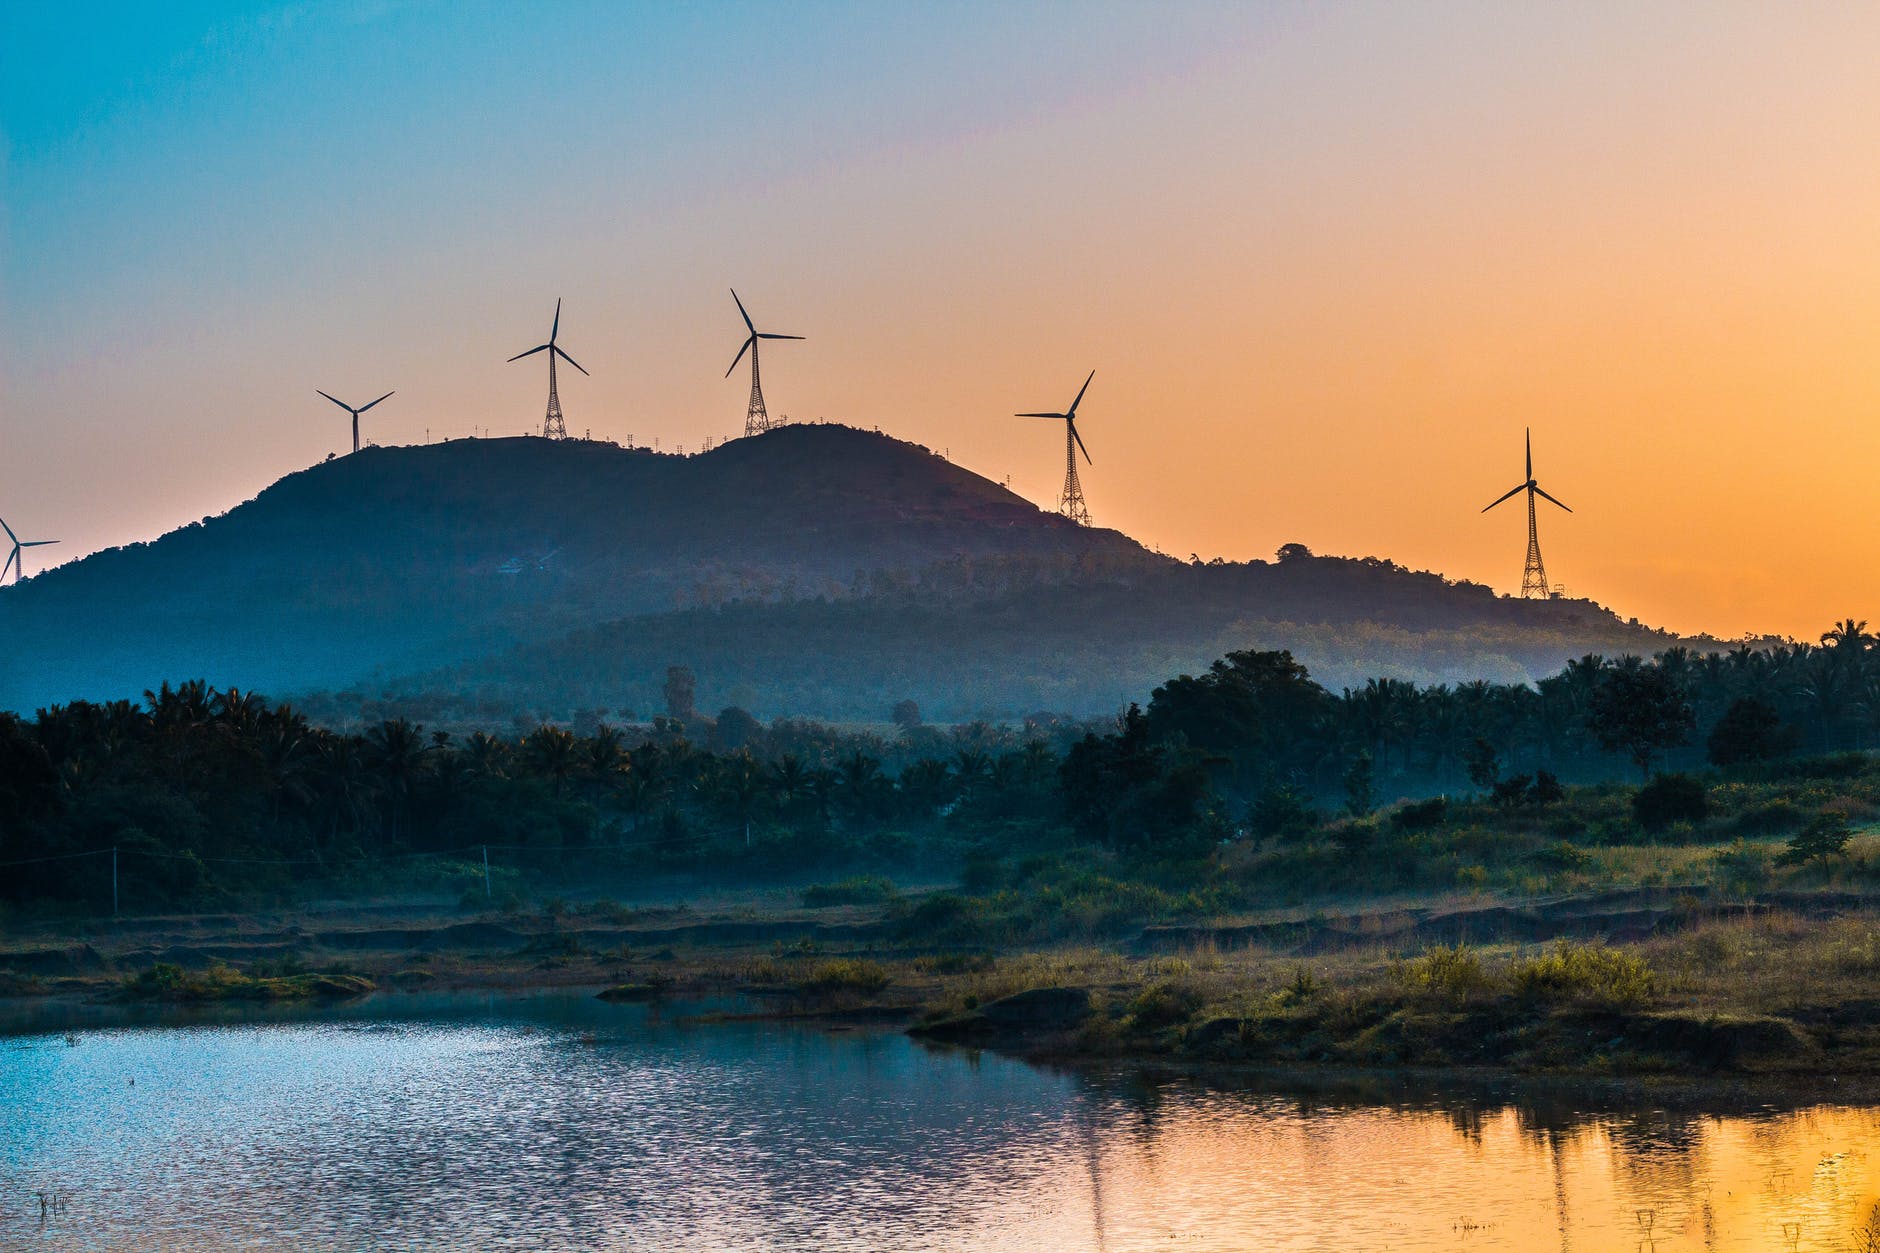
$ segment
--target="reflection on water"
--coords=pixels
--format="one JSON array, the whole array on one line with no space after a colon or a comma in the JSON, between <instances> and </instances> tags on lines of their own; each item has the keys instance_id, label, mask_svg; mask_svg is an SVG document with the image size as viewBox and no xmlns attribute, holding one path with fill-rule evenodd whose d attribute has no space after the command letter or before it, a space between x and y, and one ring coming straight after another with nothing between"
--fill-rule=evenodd
<instances>
[{"instance_id":1,"label":"reflection on water","mask_svg":"<svg viewBox=\"0 0 1880 1253\"><path fill-rule=\"evenodd\" d=\"M1861 1232L1880 1197L1880 1110L1837 1108L1746 1117L1590 1113L1520 1101L1497 1105L1290 1097L1175 1080L1052 1072L989 1056L927 1050L897 1035L750 1024L696 1025L644 1008L548 994L526 998L385 998L335 1018L138 1026L0 1038L0 1247L62 1249L654 1248L1046 1250L1116 1249L1485 1250L1880 1249ZM63 1191L67 1207L40 1223L37 1191Z\"/></svg>"}]
</instances>

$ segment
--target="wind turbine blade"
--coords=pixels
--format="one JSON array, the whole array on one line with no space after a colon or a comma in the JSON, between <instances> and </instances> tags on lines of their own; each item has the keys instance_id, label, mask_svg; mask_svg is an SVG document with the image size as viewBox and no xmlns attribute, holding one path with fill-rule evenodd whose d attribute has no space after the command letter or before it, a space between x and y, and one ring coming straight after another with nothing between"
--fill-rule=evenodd
<instances>
[{"instance_id":1,"label":"wind turbine blade","mask_svg":"<svg viewBox=\"0 0 1880 1253\"><path fill-rule=\"evenodd\" d=\"M512 362L548 349L553 345L548 344L544 344L508 359L508 361Z\"/></svg>"},{"instance_id":2,"label":"wind turbine blade","mask_svg":"<svg viewBox=\"0 0 1880 1253\"><path fill-rule=\"evenodd\" d=\"M553 348L554 353L558 355L585 375L590 373L563 350L557 346Z\"/></svg>"},{"instance_id":3,"label":"wind turbine blade","mask_svg":"<svg viewBox=\"0 0 1880 1253\"><path fill-rule=\"evenodd\" d=\"M4 520L0 520L0 530L4 530L9 540L17 544L17 536L13 533L8 525L4 523Z\"/></svg>"},{"instance_id":4,"label":"wind turbine blade","mask_svg":"<svg viewBox=\"0 0 1880 1253\"><path fill-rule=\"evenodd\" d=\"M19 550L17 545L9 555L4 567L0 567L0 583L3 583L8 573L12 572L19 558Z\"/></svg>"},{"instance_id":5,"label":"wind turbine blade","mask_svg":"<svg viewBox=\"0 0 1880 1253\"><path fill-rule=\"evenodd\" d=\"M553 322L551 332L550 344L553 344L558 334L559 316L562 300L558 298Z\"/></svg>"},{"instance_id":6,"label":"wind turbine blade","mask_svg":"<svg viewBox=\"0 0 1880 1253\"><path fill-rule=\"evenodd\" d=\"M1526 478L1533 480L1531 447L1531 428L1526 428L1525 433L1526 459Z\"/></svg>"},{"instance_id":7,"label":"wind turbine blade","mask_svg":"<svg viewBox=\"0 0 1880 1253\"><path fill-rule=\"evenodd\" d=\"M52 541L28 541L19 543L19 547L40 546L50 545L60 543L61 541L54 540Z\"/></svg>"},{"instance_id":8,"label":"wind turbine blade","mask_svg":"<svg viewBox=\"0 0 1880 1253\"><path fill-rule=\"evenodd\" d=\"M1088 464L1094 464L1087 449L1076 430L1073 420L1067 418L1067 425L1073 439L1078 447L1083 453Z\"/></svg>"},{"instance_id":9,"label":"wind turbine blade","mask_svg":"<svg viewBox=\"0 0 1880 1253\"><path fill-rule=\"evenodd\" d=\"M395 392L389 392L374 400L356 412L362 413L368 410L377 404L395 394Z\"/></svg>"},{"instance_id":10,"label":"wind turbine blade","mask_svg":"<svg viewBox=\"0 0 1880 1253\"><path fill-rule=\"evenodd\" d=\"M1057 419L1062 420L1068 420L1068 415L1061 413L1018 413L1013 416Z\"/></svg>"},{"instance_id":11,"label":"wind turbine blade","mask_svg":"<svg viewBox=\"0 0 1880 1253\"><path fill-rule=\"evenodd\" d=\"M1069 409L1068 414L1074 415L1078 405L1086 392L1091 380L1094 378L1094 370L1092 370L1086 380Z\"/></svg>"},{"instance_id":12,"label":"wind turbine blade","mask_svg":"<svg viewBox=\"0 0 1880 1253\"><path fill-rule=\"evenodd\" d=\"M1572 510L1537 486L1533 490L1539 495L1567 511L1572 513Z\"/></svg>"},{"instance_id":13,"label":"wind turbine blade","mask_svg":"<svg viewBox=\"0 0 1880 1253\"><path fill-rule=\"evenodd\" d=\"M1484 513L1526 489L1527 485L1524 483L1517 486L1498 498L1489 505L1483 508L1482 512Z\"/></svg>"},{"instance_id":14,"label":"wind turbine blade","mask_svg":"<svg viewBox=\"0 0 1880 1253\"><path fill-rule=\"evenodd\" d=\"M323 391L316 389L317 393L349 412L354 412L348 405Z\"/></svg>"},{"instance_id":15,"label":"wind turbine blade","mask_svg":"<svg viewBox=\"0 0 1880 1253\"><path fill-rule=\"evenodd\" d=\"M730 289L743 320L746 322L747 328L754 337L757 334L748 313L743 306L734 289Z\"/></svg>"},{"instance_id":16,"label":"wind turbine blade","mask_svg":"<svg viewBox=\"0 0 1880 1253\"><path fill-rule=\"evenodd\" d=\"M725 373L725 377L729 377L730 373L736 368L746 351L750 350L756 342L755 333L745 341L739 352Z\"/></svg>"},{"instance_id":17,"label":"wind turbine blade","mask_svg":"<svg viewBox=\"0 0 1880 1253\"><path fill-rule=\"evenodd\" d=\"M795 335L788 335L768 333L760 333L758 337L763 339L784 340L804 340L806 337Z\"/></svg>"}]
</instances>

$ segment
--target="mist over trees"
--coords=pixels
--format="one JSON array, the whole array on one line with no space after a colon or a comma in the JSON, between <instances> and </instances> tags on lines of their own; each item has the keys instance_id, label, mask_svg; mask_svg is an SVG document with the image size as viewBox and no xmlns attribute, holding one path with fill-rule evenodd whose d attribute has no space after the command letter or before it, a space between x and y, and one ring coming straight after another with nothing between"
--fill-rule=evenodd
<instances>
[{"instance_id":1,"label":"mist over trees","mask_svg":"<svg viewBox=\"0 0 1880 1253\"><path fill-rule=\"evenodd\" d=\"M1332 693L1285 651L1235 650L1199 673L1173 676L1115 719L1085 720L1040 714L1017 724L932 725L901 704L895 733L876 735L793 718L763 722L736 706L707 718L688 708L687 676L672 674L672 711L635 727L538 725L519 735L453 734L394 717L358 731L333 731L251 693L191 682L146 693L143 701L75 702L0 721L0 895L16 903L96 899L101 852L137 862L141 905L214 903L324 875L378 883L407 857L467 858L484 843L539 859L731 875L773 875L843 865L909 862L952 868L973 851L1082 840L1132 856L1162 856L1223 841L1287 837L1325 815L1456 793L1517 807L1556 801L1562 784L1651 775L1634 806L1648 831L1687 819L1702 799L1676 771L1870 747L1880 735L1880 651L1863 623L1848 620L1810 644L1698 654L1676 646L1651 659L1584 657L1536 684L1415 685L1385 678Z\"/></svg>"}]
</instances>

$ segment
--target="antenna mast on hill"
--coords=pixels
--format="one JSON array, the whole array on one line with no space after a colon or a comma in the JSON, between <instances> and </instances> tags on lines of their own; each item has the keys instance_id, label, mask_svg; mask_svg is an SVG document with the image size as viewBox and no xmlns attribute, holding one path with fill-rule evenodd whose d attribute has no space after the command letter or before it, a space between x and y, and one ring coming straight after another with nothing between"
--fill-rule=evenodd
<instances>
[{"instance_id":1,"label":"antenna mast on hill","mask_svg":"<svg viewBox=\"0 0 1880 1253\"><path fill-rule=\"evenodd\" d=\"M357 453L360 449L359 416L396 392L389 392L366 405L355 409L327 393L316 389L317 393L350 413L352 418L352 452Z\"/></svg>"},{"instance_id":2,"label":"antenna mast on hill","mask_svg":"<svg viewBox=\"0 0 1880 1253\"><path fill-rule=\"evenodd\" d=\"M1527 432L1526 453L1526 480L1483 509L1484 513L1517 494L1525 491L1527 495L1528 529L1528 546L1523 575L1521 593L1522 598L1548 598L1550 593L1538 541L1536 510L1536 497L1543 497L1566 511L1573 511L1539 487L1532 472L1531 429Z\"/></svg>"},{"instance_id":3,"label":"antenna mast on hill","mask_svg":"<svg viewBox=\"0 0 1880 1253\"><path fill-rule=\"evenodd\" d=\"M733 288L732 294L748 331L748 337L726 372L727 379L746 351L750 352L752 362L751 387L744 434L748 437L772 429L773 425L768 416L762 392L758 349L760 340L803 340L802 336L758 332Z\"/></svg>"},{"instance_id":4,"label":"antenna mast on hill","mask_svg":"<svg viewBox=\"0 0 1880 1253\"><path fill-rule=\"evenodd\" d=\"M545 350L549 353L549 387L547 407L542 437L558 440L567 438L564 417L558 398L556 360L557 356L567 361L586 376L588 372L556 344L558 330L561 301L558 297L550 339L547 343L508 359L512 362Z\"/></svg>"},{"instance_id":5,"label":"antenna mast on hill","mask_svg":"<svg viewBox=\"0 0 1880 1253\"><path fill-rule=\"evenodd\" d=\"M1066 474L1059 504L1059 512L1078 524L1087 526L1091 524L1090 514L1085 503L1077 470L1076 455L1081 450L1087 463L1094 464L1075 427L1076 410L1094 376L1093 369L1067 411L1060 413L1021 413L1014 416L1060 419L1066 423Z\"/></svg>"}]
</instances>

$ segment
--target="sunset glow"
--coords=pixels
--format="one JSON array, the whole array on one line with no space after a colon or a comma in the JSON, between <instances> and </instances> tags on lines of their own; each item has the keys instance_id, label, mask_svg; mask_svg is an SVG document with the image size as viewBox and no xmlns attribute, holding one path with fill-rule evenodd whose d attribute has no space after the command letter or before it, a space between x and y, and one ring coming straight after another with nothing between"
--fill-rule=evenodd
<instances>
[{"instance_id":1,"label":"sunset glow","mask_svg":"<svg viewBox=\"0 0 1880 1253\"><path fill-rule=\"evenodd\" d=\"M1880 555L1866 482L1880 455L1880 165L1874 163L1880 12L1856 6L1077 6L698 10L569 6L556 17L365 3L153 17L128 10L83 41L50 6L0 17L0 327L4 516L64 538L57 560L156 534L237 504L282 474L350 446L346 418L314 393L397 396L364 419L365 438L389 444L539 426L541 372L503 359L538 340L559 296L563 342L594 375L561 380L570 434L688 449L738 433L748 382L722 374L743 333L727 287L806 340L764 361L772 414L847 422L919 441L1049 507L1062 477L1060 434L1011 413L1058 406L1095 369L1078 424L1094 458L1083 483L1094 518L1177 556L1267 557L1288 540L1516 589L1525 535L1513 511L1477 512L1519 477L1521 429L1533 427L1537 473L1576 512L1542 517L1550 576L1630 617L1688 632L1817 634L1836 616L1880 617L1869 598Z\"/></svg>"}]
</instances>

